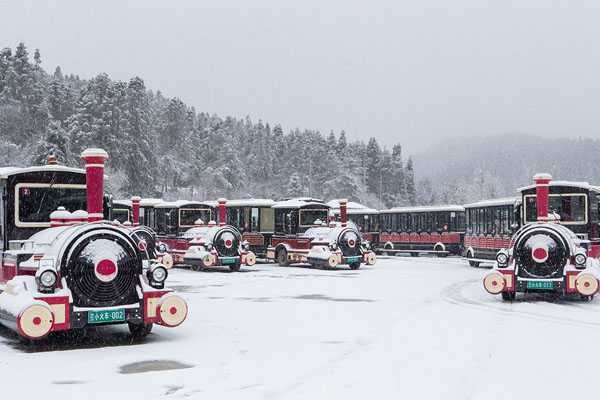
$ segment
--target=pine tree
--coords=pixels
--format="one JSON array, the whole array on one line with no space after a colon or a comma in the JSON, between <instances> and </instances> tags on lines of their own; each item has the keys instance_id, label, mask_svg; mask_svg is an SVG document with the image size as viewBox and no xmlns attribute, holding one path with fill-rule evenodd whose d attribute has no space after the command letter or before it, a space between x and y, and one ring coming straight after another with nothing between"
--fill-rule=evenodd
<instances>
[{"instance_id":1,"label":"pine tree","mask_svg":"<svg viewBox=\"0 0 600 400\"><path fill-rule=\"evenodd\" d=\"M371 138L367 144L366 153L366 179L368 191L375 194L379 194L381 189L381 182L382 176L380 172L381 160L381 150L375 138Z\"/></svg>"},{"instance_id":2,"label":"pine tree","mask_svg":"<svg viewBox=\"0 0 600 400\"><path fill-rule=\"evenodd\" d=\"M409 205L416 205L416 194L415 179L413 162L410 156L406 165L405 179L406 185L406 189L407 201Z\"/></svg>"}]
</instances>

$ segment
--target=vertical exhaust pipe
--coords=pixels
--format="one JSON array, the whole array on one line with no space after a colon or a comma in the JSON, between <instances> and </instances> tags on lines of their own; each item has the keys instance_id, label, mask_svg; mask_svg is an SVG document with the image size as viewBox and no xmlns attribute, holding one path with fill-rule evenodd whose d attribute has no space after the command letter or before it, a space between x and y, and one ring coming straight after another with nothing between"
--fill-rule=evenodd
<instances>
[{"instance_id":1,"label":"vertical exhaust pipe","mask_svg":"<svg viewBox=\"0 0 600 400\"><path fill-rule=\"evenodd\" d=\"M221 199L218 199L218 222L219 226L223 226L226 225L226 202L227 200L223 198L219 198Z\"/></svg>"},{"instance_id":2,"label":"vertical exhaust pipe","mask_svg":"<svg viewBox=\"0 0 600 400\"><path fill-rule=\"evenodd\" d=\"M106 150L98 148L90 148L82 151L81 158L86 162L87 209L89 222L99 221L103 219L104 170L105 162L108 157Z\"/></svg>"},{"instance_id":3,"label":"vertical exhaust pipe","mask_svg":"<svg viewBox=\"0 0 600 400\"><path fill-rule=\"evenodd\" d=\"M552 179L551 174L542 173L538 174L533 177L536 187L536 196L537 218L538 221L548 221L549 203L549 186Z\"/></svg>"},{"instance_id":4,"label":"vertical exhaust pipe","mask_svg":"<svg viewBox=\"0 0 600 400\"><path fill-rule=\"evenodd\" d=\"M340 199L339 201L340 215L340 220L342 228L347 226L347 206L348 200L346 199Z\"/></svg>"},{"instance_id":5,"label":"vertical exhaust pipe","mask_svg":"<svg viewBox=\"0 0 600 400\"><path fill-rule=\"evenodd\" d=\"M131 199L132 205L132 222L133 226L139 226L140 208L141 197L137 196L133 196Z\"/></svg>"}]
</instances>

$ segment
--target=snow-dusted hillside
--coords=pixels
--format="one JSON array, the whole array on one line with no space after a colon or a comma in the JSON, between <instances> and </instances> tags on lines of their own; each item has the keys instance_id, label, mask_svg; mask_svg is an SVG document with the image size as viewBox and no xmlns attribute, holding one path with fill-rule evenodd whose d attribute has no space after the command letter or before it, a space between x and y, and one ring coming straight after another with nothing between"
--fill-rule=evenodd
<instances>
[{"instance_id":1,"label":"snow-dusted hillside","mask_svg":"<svg viewBox=\"0 0 600 400\"><path fill-rule=\"evenodd\" d=\"M487 270L473 269L458 259L390 258L356 271L344 270L328 271L305 268L259 265L238 273L173 271L169 282L183 293L190 305L190 317L181 328L172 330L159 328L142 344L131 344L123 327L101 328L78 346L54 340L35 348L22 346L7 329L0 329L0 374L3 379L2 393L5 397L54 398L118 399L122 398L273 399L355 399L374 398L451 399L586 398L597 391L597 361L600 351L594 344L600 324L600 304L533 299L506 304L484 292L480 280ZM158 368L164 371L143 372Z\"/></svg>"}]
</instances>

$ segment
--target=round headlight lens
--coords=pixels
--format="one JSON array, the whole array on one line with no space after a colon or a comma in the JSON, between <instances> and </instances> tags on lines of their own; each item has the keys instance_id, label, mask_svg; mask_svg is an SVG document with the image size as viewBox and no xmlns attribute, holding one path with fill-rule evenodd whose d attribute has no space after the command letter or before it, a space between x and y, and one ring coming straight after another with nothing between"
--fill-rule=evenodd
<instances>
[{"instance_id":1,"label":"round headlight lens","mask_svg":"<svg viewBox=\"0 0 600 400\"><path fill-rule=\"evenodd\" d=\"M333 241L329 243L329 248L332 250L336 250L337 248L337 242L335 241Z\"/></svg>"},{"instance_id":2,"label":"round headlight lens","mask_svg":"<svg viewBox=\"0 0 600 400\"><path fill-rule=\"evenodd\" d=\"M42 272L39 278L40 284L47 288L49 288L54 287L57 281L57 276L55 272L50 270L49 270Z\"/></svg>"},{"instance_id":3,"label":"round headlight lens","mask_svg":"<svg viewBox=\"0 0 600 400\"><path fill-rule=\"evenodd\" d=\"M167 247L164 243L160 243L158 246L159 251L163 253L167 252Z\"/></svg>"},{"instance_id":4,"label":"round headlight lens","mask_svg":"<svg viewBox=\"0 0 600 400\"><path fill-rule=\"evenodd\" d=\"M160 283L164 282L166 279L168 274L166 269L164 267L160 266L159 267L155 267L152 272L152 278L155 282Z\"/></svg>"},{"instance_id":5,"label":"round headlight lens","mask_svg":"<svg viewBox=\"0 0 600 400\"><path fill-rule=\"evenodd\" d=\"M499 253L496 258L497 261L499 265L506 265L508 261L508 256L504 253Z\"/></svg>"},{"instance_id":6,"label":"round headlight lens","mask_svg":"<svg viewBox=\"0 0 600 400\"><path fill-rule=\"evenodd\" d=\"M580 253L575 256L575 261L577 265L585 265L587 261L587 258L585 254Z\"/></svg>"}]
</instances>

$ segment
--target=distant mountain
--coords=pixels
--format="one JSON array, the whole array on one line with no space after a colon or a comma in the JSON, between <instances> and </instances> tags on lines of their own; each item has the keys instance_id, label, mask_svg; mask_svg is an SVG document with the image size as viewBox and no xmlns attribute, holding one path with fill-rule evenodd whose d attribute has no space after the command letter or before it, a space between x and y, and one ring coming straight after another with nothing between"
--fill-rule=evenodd
<instances>
[{"instance_id":1,"label":"distant mountain","mask_svg":"<svg viewBox=\"0 0 600 400\"><path fill-rule=\"evenodd\" d=\"M424 204L441 203L463 203L488 198L516 195L516 188L531 183L533 174L540 172L549 172L555 179L585 181L600 185L600 140L588 138L571 138L549 139L531 135L517 134L505 134L490 137L462 138L440 142L427 151L414 157L415 167L419 174L418 192L419 202Z\"/></svg>"}]
</instances>

